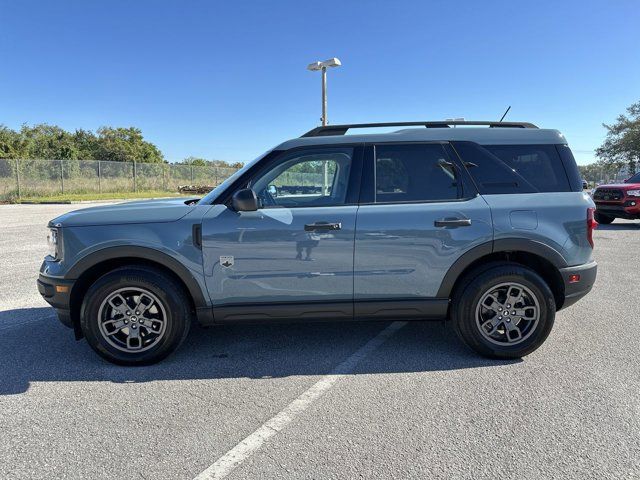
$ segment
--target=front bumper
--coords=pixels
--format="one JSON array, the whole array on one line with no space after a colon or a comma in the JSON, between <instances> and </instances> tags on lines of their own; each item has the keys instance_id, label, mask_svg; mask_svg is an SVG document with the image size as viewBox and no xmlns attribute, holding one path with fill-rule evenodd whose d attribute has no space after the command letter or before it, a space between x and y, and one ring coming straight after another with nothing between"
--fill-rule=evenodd
<instances>
[{"instance_id":1,"label":"front bumper","mask_svg":"<svg viewBox=\"0 0 640 480\"><path fill-rule=\"evenodd\" d=\"M559 269L564 283L565 298L561 308L565 308L574 304L588 293L594 285L597 273L597 263L593 261L586 264ZM579 275L579 281L575 281L575 275Z\"/></svg>"},{"instance_id":2,"label":"front bumper","mask_svg":"<svg viewBox=\"0 0 640 480\"><path fill-rule=\"evenodd\" d=\"M619 218L629 219L631 220L640 218L640 198L632 200L628 199L622 202L595 202L597 212L609 216Z\"/></svg>"},{"instance_id":3,"label":"front bumper","mask_svg":"<svg viewBox=\"0 0 640 480\"><path fill-rule=\"evenodd\" d=\"M40 274L37 283L38 290L42 296L55 310L61 323L69 328L73 328L73 324L70 313L70 295L74 282L73 280L65 280Z\"/></svg>"}]
</instances>

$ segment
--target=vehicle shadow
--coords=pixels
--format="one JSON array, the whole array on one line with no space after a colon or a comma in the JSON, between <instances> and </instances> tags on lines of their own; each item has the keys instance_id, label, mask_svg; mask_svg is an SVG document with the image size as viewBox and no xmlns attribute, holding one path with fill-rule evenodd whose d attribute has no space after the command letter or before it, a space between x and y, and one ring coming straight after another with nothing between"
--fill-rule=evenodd
<instances>
[{"instance_id":1,"label":"vehicle shadow","mask_svg":"<svg viewBox=\"0 0 640 480\"><path fill-rule=\"evenodd\" d=\"M605 231L610 230L640 230L640 222L635 222L630 221L625 223L614 223L606 225L604 224L598 224L597 230L601 230Z\"/></svg>"},{"instance_id":2,"label":"vehicle shadow","mask_svg":"<svg viewBox=\"0 0 640 480\"><path fill-rule=\"evenodd\" d=\"M96 355L84 341L76 342L71 330L59 324L52 308L30 308L0 312L0 395L20 394L28 390L32 382L64 382L105 381L119 383L134 383L162 380L250 378L275 378L291 376L324 375L328 373L386 327L391 322L360 322L227 326L204 328L194 325L184 345L173 355L158 364L145 367L122 367L110 364ZM389 338L385 344L362 361L353 374L365 374L451 370L513 364L521 361L499 361L484 359L469 351L456 337L452 329L443 322L410 322Z\"/></svg>"}]
</instances>

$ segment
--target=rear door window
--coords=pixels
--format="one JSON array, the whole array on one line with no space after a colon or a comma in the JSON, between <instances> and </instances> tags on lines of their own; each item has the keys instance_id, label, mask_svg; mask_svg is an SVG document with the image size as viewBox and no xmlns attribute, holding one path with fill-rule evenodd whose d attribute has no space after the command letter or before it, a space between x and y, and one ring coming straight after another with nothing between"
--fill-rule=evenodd
<instances>
[{"instance_id":1,"label":"rear door window","mask_svg":"<svg viewBox=\"0 0 640 480\"><path fill-rule=\"evenodd\" d=\"M376 145L375 150L375 203L382 203L436 201L454 200L460 197L461 187L455 168L449 160L441 144L390 144L388 145Z\"/></svg>"}]
</instances>

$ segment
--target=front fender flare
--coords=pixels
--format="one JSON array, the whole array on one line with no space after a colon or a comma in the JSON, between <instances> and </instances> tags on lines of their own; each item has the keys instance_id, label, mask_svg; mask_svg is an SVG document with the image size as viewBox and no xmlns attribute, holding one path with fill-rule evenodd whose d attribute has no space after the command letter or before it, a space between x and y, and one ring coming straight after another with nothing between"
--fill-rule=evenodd
<instances>
[{"instance_id":1,"label":"front fender flare","mask_svg":"<svg viewBox=\"0 0 640 480\"><path fill-rule=\"evenodd\" d=\"M190 270L178 260L168 254L154 248L139 246L126 246L115 246L107 247L91 252L80 259L66 272L65 279L76 279L89 269L103 262L110 260L128 257L142 259L157 263L167 268L180 278L188 290L192 298L197 309L209 306L201 287L198 281Z\"/></svg>"}]
</instances>

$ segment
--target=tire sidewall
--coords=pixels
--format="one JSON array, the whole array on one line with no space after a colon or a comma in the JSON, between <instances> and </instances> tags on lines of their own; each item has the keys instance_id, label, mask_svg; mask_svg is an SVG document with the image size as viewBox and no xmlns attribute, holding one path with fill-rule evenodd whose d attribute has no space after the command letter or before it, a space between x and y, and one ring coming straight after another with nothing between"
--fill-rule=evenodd
<instances>
[{"instance_id":1,"label":"tire sidewall","mask_svg":"<svg viewBox=\"0 0 640 480\"><path fill-rule=\"evenodd\" d=\"M553 294L543 279L535 272L525 267L513 266L503 266L489 269L471 281L463 290L454 304L454 319L457 332L470 347L484 355L496 358L518 358L526 355L537 349L547 338L553 326L556 308ZM521 342L515 345L499 345L492 343L482 335L476 321L476 308L481 299L489 289L502 283L518 283L530 289L537 299L540 311L540 317L537 325L531 335Z\"/></svg>"},{"instance_id":2,"label":"tire sidewall","mask_svg":"<svg viewBox=\"0 0 640 480\"><path fill-rule=\"evenodd\" d=\"M165 357L178 347L186 335L189 323L188 311L185 311L185 301L178 285L170 279L156 271L139 268L123 268L109 273L102 277L90 288L85 296L81 311L81 328L89 344L99 355L113 363L124 365L144 365L156 362ZM166 325L164 334L160 341L150 349L137 353L127 353L116 348L105 339L100 330L98 313L101 304L112 292L125 287L142 288L150 291L162 302L166 315Z\"/></svg>"}]
</instances>

